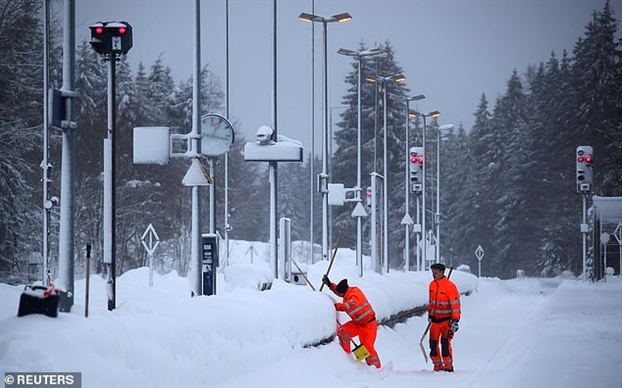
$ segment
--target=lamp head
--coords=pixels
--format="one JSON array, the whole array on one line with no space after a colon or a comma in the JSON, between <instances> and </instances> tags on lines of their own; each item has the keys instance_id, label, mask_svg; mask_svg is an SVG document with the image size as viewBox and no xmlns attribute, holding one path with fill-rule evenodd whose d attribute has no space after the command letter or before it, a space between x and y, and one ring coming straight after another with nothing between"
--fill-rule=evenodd
<instances>
[{"instance_id":1,"label":"lamp head","mask_svg":"<svg viewBox=\"0 0 622 388\"><path fill-rule=\"evenodd\" d=\"M344 13L343 13L331 16L327 21L330 22L346 22L352 20L352 16L348 13L346 12Z\"/></svg>"},{"instance_id":2,"label":"lamp head","mask_svg":"<svg viewBox=\"0 0 622 388\"><path fill-rule=\"evenodd\" d=\"M305 13L304 12L299 15L299 19L303 21L310 22L321 22L325 19L323 18L313 14Z\"/></svg>"},{"instance_id":3,"label":"lamp head","mask_svg":"<svg viewBox=\"0 0 622 388\"><path fill-rule=\"evenodd\" d=\"M349 56L357 57L359 56L359 52L356 51L343 48L341 48L336 52L339 54Z\"/></svg>"},{"instance_id":4,"label":"lamp head","mask_svg":"<svg viewBox=\"0 0 622 388\"><path fill-rule=\"evenodd\" d=\"M412 96L408 98L408 101L416 101L420 100L425 99L425 95L422 94L418 95Z\"/></svg>"}]
</instances>

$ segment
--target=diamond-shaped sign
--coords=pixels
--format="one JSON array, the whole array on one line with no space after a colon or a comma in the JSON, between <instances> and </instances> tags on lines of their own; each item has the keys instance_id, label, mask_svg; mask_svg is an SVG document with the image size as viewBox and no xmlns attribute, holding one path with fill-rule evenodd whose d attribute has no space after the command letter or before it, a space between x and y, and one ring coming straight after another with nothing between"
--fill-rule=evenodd
<instances>
[{"instance_id":1,"label":"diamond-shaped sign","mask_svg":"<svg viewBox=\"0 0 622 388\"><path fill-rule=\"evenodd\" d=\"M622 222L619 222L615 230L614 231L614 238L615 236L619 245L622 241Z\"/></svg>"},{"instance_id":2,"label":"diamond-shaped sign","mask_svg":"<svg viewBox=\"0 0 622 388\"><path fill-rule=\"evenodd\" d=\"M152 255L159 244L160 240L155 229L151 223L149 223L141 238L141 242L147 251L149 255Z\"/></svg>"},{"instance_id":3,"label":"diamond-shaped sign","mask_svg":"<svg viewBox=\"0 0 622 388\"><path fill-rule=\"evenodd\" d=\"M483 248L480 246L482 245L478 245L477 250L476 248L475 254L478 260L481 261L485 253L484 252Z\"/></svg>"}]
</instances>

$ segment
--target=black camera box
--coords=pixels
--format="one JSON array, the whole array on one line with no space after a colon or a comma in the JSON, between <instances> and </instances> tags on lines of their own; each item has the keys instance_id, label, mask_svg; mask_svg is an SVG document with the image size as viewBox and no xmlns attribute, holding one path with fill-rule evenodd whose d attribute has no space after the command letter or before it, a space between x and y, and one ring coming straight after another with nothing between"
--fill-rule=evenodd
<instances>
[{"instance_id":1,"label":"black camera box","mask_svg":"<svg viewBox=\"0 0 622 388\"><path fill-rule=\"evenodd\" d=\"M59 305L59 290L54 288L52 284L48 288L40 285L27 285L21 295L18 311L18 317L20 317L31 314L43 314L52 317L57 317Z\"/></svg>"}]
</instances>

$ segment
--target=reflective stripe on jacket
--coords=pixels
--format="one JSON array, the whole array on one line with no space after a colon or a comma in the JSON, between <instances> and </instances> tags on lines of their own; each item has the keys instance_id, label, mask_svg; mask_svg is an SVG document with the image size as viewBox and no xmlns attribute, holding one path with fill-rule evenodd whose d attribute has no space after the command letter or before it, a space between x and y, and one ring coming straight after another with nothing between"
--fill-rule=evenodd
<instances>
[{"instance_id":1,"label":"reflective stripe on jacket","mask_svg":"<svg viewBox=\"0 0 622 388\"><path fill-rule=\"evenodd\" d=\"M366 325L376 318L375 312L362 291L356 287L349 287L343 297L343 303L335 303L335 307L337 311L343 311L347 313L354 322L360 325ZM331 290L335 290L336 286L333 282L331 286Z\"/></svg>"},{"instance_id":2,"label":"reflective stripe on jacket","mask_svg":"<svg viewBox=\"0 0 622 388\"><path fill-rule=\"evenodd\" d=\"M438 322L448 320L460 320L461 312L460 300L459 293L455 284L446 277L442 277L441 279L431 281L429 288L429 297L428 312L433 320Z\"/></svg>"}]
</instances>

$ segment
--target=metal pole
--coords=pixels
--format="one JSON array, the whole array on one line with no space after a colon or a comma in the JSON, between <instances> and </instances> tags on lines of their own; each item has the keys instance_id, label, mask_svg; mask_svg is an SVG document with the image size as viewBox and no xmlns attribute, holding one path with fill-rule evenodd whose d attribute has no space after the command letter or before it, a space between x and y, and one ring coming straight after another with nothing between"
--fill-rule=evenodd
<instances>
[{"instance_id":1,"label":"metal pole","mask_svg":"<svg viewBox=\"0 0 622 388\"><path fill-rule=\"evenodd\" d=\"M441 257L440 250L440 138L440 127L437 127L437 154L436 177L436 212L435 216L436 230L436 262L440 262Z\"/></svg>"},{"instance_id":2,"label":"metal pole","mask_svg":"<svg viewBox=\"0 0 622 388\"><path fill-rule=\"evenodd\" d=\"M224 156L224 225L225 247L225 265L229 265L229 231L230 229L228 215L229 210L228 199L228 192L229 188L228 184L229 164L228 151ZM229 48L229 0L226 0L225 4L226 18L225 22L226 48L226 102L225 100L226 108L226 114L227 120L230 116L230 81Z\"/></svg>"},{"instance_id":3,"label":"metal pole","mask_svg":"<svg viewBox=\"0 0 622 388\"><path fill-rule=\"evenodd\" d=\"M423 176L422 183L422 230L421 234L423 242L422 257L422 270L426 267L427 263L427 243L426 220L426 167L427 163L426 140L426 115L422 115L423 117L423 129L422 140L423 146L424 162L422 166L422 174Z\"/></svg>"},{"instance_id":4,"label":"metal pole","mask_svg":"<svg viewBox=\"0 0 622 388\"><path fill-rule=\"evenodd\" d=\"M190 282L191 296L203 295L202 280L201 231L201 190L200 186L192 186L191 237L191 261L192 273L189 280ZM200 52L200 0L195 0L194 41L193 76L192 128L191 131L191 148L196 158L200 158L201 153L200 144L200 80L201 75L200 66ZM211 206L213 203L212 191L210 189L210 233L213 228L213 209ZM210 174L212 174L211 169L211 162L210 165Z\"/></svg>"},{"instance_id":5,"label":"metal pole","mask_svg":"<svg viewBox=\"0 0 622 388\"><path fill-rule=\"evenodd\" d=\"M63 129L61 179L61 191L60 206L61 212L59 236L59 267L58 288L61 290L59 308L61 312L70 312L74 299L75 221L75 206L76 126L73 122L73 98L66 98L65 107L67 121L68 125ZM63 85L60 91L72 96L75 82L75 0L65 0L64 8L65 12L63 46Z\"/></svg>"},{"instance_id":6,"label":"metal pole","mask_svg":"<svg viewBox=\"0 0 622 388\"><path fill-rule=\"evenodd\" d=\"M315 264L314 245L315 240L314 221L315 217L314 206L314 200L317 188L315 186L315 135L315 23L311 23L311 90L312 94L311 103L311 149L309 161L310 179L310 242L310 247L311 255L310 262ZM315 0L312 0L312 14L315 14Z\"/></svg>"},{"instance_id":7,"label":"metal pole","mask_svg":"<svg viewBox=\"0 0 622 388\"><path fill-rule=\"evenodd\" d=\"M586 283L587 277L586 273L587 269L586 256L587 232L586 215L586 211L587 193L583 195L582 212L582 223L581 227L582 235L582 262L583 268L582 281Z\"/></svg>"},{"instance_id":8,"label":"metal pole","mask_svg":"<svg viewBox=\"0 0 622 388\"><path fill-rule=\"evenodd\" d=\"M43 220L42 261L42 281L45 286L50 282L48 266L48 261L49 224L50 212L48 199L49 195L49 190L48 183L50 182L48 174L50 165L48 160L49 154L49 133L48 110L49 98L48 94L49 84L49 75L48 64L49 60L50 6L50 0L44 0L44 5L43 9L44 15L44 27L43 31L44 35L43 44L44 42L43 57L43 144L42 148L43 152L43 159L41 165L43 172L43 176L42 180L43 186Z\"/></svg>"},{"instance_id":9,"label":"metal pole","mask_svg":"<svg viewBox=\"0 0 622 388\"><path fill-rule=\"evenodd\" d=\"M376 272L380 272L379 270L378 259L377 236L377 179L379 174L374 171L371 175L372 198L371 209L371 259L373 267Z\"/></svg>"},{"instance_id":10,"label":"metal pole","mask_svg":"<svg viewBox=\"0 0 622 388\"><path fill-rule=\"evenodd\" d=\"M209 185L209 233L214 234L215 232L215 195L214 184ZM214 168L213 166L214 162L213 158L208 158L209 172L209 176L213 179L215 174L214 172Z\"/></svg>"},{"instance_id":11,"label":"metal pole","mask_svg":"<svg viewBox=\"0 0 622 388\"><path fill-rule=\"evenodd\" d=\"M384 89L383 94L384 114L383 123L384 121L383 148L383 163L384 167L383 172L384 176L383 189L383 254L384 269L387 274L389 271L388 244L388 170L388 151L387 134L388 130L387 115L387 87L386 80L383 80L382 84Z\"/></svg>"},{"instance_id":12,"label":"metal pole","mask_svg":"<svg viewBox=\"0 0 622 388\"><path fill-rule=\"evenodd\" d=\"M406 111L405 109L405 215L409 214L409 160L410 156L409 149L409 100L407 97L405 100ZM404 245L405 253L404 257L405 261L405 273L409 270L410 257L409 234L409 226L406 222L405 227L405 241Z\"/></svg>"},{"instance_id":13,"label":"metal pole","mask_svg":"<svg viewBox=\"0 0 622 388\"><path fill-rule=\"evenodd\" d=\"M417 231L417 247L416 252L417 266L417 270L419 271L423 270L420 260L421 233ZM419 224L419 228L421 227L420 222L420 198L418 194L416 197L416 222L418 226Z\"/></svg>"},{"instance_id":14,"label":"metal pole","mask_svg":"<svg viewBox=\"0 0 622 388\"><path fill-rule=\"evenodd\" d=\"M328 151L328 83L328 77L327 73L328 69L327 58L327 19L322 20L323 28L323 46L324 88L323 92L324 96L324 109L323 134L322 139L323 143L322 148L322 180L323 178L322 190L322 260L328 260L329 255L328 236L328 231L329 227L328 222L328 195L325 183L328 181L327 165Z\"/></svg>"},{"instance_id":15,"label":"metal pole","mask_svg":"<svg viewBox=\"0 0 622 388\"><path fill-rule=\"evenodd\" d=\"M358 56L358 83L357 87L358 91L357 102L357 168L356 198L360 204L361 201L362 184L361 181L362 168L361 163L361 147L362 125L361 89L362 79L362 58L360 54ZM359 276L363 277L362 246L362 217L357 217L357 230L356 253L356 265L359 266Z\"/></svg>"},{"instance_id":16,"label":"metal pole","mask_svg":"<svg viewBox=\"0 0 622 388\"><path fill-rule=\"evenodd\" d=\"M105 140L104 187L104 260L108 265L107 279L108 299L108 310L111 311L116 308L116 238L115 234L116 226L116 193L115 170L116 165L115 156L116 142L115 142L116 92L116 54L110 53L108 58L109 62L108 77L108 132Z\"/></svg>"},{"instance_id":17,"label":"metal pole","mask_svg":"<svg viewBox=\"0 0 622 388\"><path fill-rule=\"evenodd\" d=\"M271 206L270 225L270 258L275 278L278 278L278 252L277 248L278 224L278 198L277 194L278 188L278 163L272 160L269 164ZM277 111L277 22L277 1L273 0L273 66L272 80L273 86L272 95L273 99L272 106L272 117L273 139L276 142L278 138Z\"/></svg>"}]
</instances>

